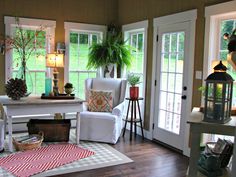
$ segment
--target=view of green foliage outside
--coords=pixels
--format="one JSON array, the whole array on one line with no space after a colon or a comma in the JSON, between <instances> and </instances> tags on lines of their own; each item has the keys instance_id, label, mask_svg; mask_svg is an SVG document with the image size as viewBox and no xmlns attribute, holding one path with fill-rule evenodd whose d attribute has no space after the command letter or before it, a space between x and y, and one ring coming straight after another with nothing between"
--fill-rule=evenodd
<instances>
[{"instance_id":1,"label":"view of green foliage outside","mask_svg":"<svg viewBox=\"0 0 236 177\"><path fill-rule=\"evenodd\" d=\"M232 31L236 28L236 19L232 19L228 20L225 20L221 21L220 26L220 48L219 55L221 60L227 60L228 48L227 50L228 41L226 40L224 40L223 36L226 32L227 33L231 35ZM227 73L229 73L233 78L236 82L236 70L235 72L229 63L227 67L228 68ZM233 90L233 98L236 98L236 86L234 83ZM236 106L236 100L233 100L233 106Z\"/></svg>"},{"instance_id":2,"label":"view of green foliage outside","mask_svg":"<svg viewBox=\"0 0 236 177\"><path fill-rule=\"evenodd\" d=\"M28 29L24 29L26 33L35 37L35 41L37 41L40 43L40 47L35 49L32 53L31 53L29 58L26 58L26 65L29 71L32 78L33 84L33 90L32 94L37 95L41 95L45 90L45 85L46 65L46 60L45 62L46 54L46 32L44 31L41 32L36 35L35 36L36 31L37 30ZM21 62L22 60L19 55L16 51L16 49L13 49L13 62L12 69L13 67L13 72L12 76L15 77L17 73L17 72L21 66ZM34 46L35 45L34 40L30 46ZM16 30L15 33L17 32Z\"/></svg>"},{"instance_id":3,"label":"view of green foliage outside","mask_svg":"<svg viewBox=\"0 0 236 177\"><path fill-rule=\"evenodd\" d=\"M71 34L70 32L69 62L69 80L73 85L75 89L74 94L83 100L85 97L85 80L88 78L94 78L97 76L97 72L94 68L94 70L87 70L86 65L87 67L88 58L89 48L92 43L96 43L100 41L98 41L99 34L97 33L88 33L76 32L72 32Z\"/></svg>"},{"instance_id":4,"label":"view of green foliage outside","mask_svg":"<svg viewBox=\"0 0 236 177\"><path fill-rule=\"evenodd\" d=\"M164 33L162 37L161 66L160 97L159 118L158 126L166 130L170 131L174 133L179 134L180 126L181 102L182 88L183 77L184 57L184 50L185 32L174 32L172 33Z\"/></svg>"},{"instance_id":5,"label":"view of green foliage outside","mask_svg":"<svg viewBox=\"0 0 236 177\"><path fill-rule=\"evenodd\" d=\"M143 66L144 60L144 32L139 32L137 33L130 33L129 40L130 38L129 43L135 50L132 50L131 55L132 53L133 58L131 66L127 71L129 73L133 73L140 76L140 80L141 82L139 85L139 90L140 96L143 96L143 74L144 70Z\"/></svg>"}]
</instances>

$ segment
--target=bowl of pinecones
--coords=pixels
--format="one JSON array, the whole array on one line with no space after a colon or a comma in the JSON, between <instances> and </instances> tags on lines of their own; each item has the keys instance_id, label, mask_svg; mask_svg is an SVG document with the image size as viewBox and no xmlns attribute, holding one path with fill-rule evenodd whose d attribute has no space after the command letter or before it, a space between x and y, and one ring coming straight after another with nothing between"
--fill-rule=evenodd
<instances>
[{"instance_id":1,"label":"bowl of pinecones","mask_svg":"<svg viewBox=\"0 0 236 177\"><path fill-rule=\"evenodd\" d=\"M21 79L15 78L10 78L12 79L8 80L6 86L5 84L5 88L7 96L14 100L18 100L22 97L24 97L26 92L27 92L27 87L25 82L26 81Z\"/></svg>"}]
</instances>

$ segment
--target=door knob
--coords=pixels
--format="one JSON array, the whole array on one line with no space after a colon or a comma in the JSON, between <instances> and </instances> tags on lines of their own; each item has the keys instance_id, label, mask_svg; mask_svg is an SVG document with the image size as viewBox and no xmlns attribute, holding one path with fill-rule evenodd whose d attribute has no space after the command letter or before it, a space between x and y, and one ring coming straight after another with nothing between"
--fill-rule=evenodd
<instances>
[{"instance_id":1,"label":"door knob","mask_svg":"<svg viewBox=\"0 0 236 177\"><path fill-rule=\"evenodd\" d=\"M183 90L187 90L187 87L185 86L184 85Z\"/></svg>"},{"instance_id":2,"label":"door knob","mask_svg":"<svg viewBox=\"0 0 236 177\"><path fill-rule=\"evenodd\" d=\"M186 98L187 100L187 96L185 95L184 94L181 98L185 100Z\"/></svg>"}]
</instances>

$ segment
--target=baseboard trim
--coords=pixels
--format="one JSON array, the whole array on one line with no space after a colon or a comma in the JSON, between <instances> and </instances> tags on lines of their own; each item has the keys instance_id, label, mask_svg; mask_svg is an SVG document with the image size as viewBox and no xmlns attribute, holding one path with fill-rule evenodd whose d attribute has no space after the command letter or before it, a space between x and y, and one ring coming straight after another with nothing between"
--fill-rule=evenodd
<instances>
[{"instance_id":1,"label":"baseboard trim","mask_svg":"<svg viewBox=\"0 0 236 177\"><path fill-rule=\"evenodd\" d=\"M168 149L178 153L182 155L184 155L182 150L180 150L174 147L162 142L155 139L152 140L152 141Z\"/></svg>"}]
</instances>

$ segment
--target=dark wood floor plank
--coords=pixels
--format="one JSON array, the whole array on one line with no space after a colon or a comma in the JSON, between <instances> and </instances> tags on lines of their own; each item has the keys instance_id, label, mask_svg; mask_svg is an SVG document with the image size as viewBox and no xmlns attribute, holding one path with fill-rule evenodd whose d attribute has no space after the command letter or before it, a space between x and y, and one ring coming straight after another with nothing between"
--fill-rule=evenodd
<instances>
[{"instance_id":1,"label":"dark wood floor plank","mask_svg":"<svg viewBox=\"0 0 236 177\"><path fill-rule=\"evenodd\" d=\"M126 164L108 167L80 172L62 175L57 177L185 177L188 165L188 158L178 153L164 147L156 143L146 139L142 141L142 137L138 136L131 141L129 141L129 132L127 131L124 138L122 136L119 141L116 145L110 145L133 160L135 162Z\"/></svg>"}]
</instances>

